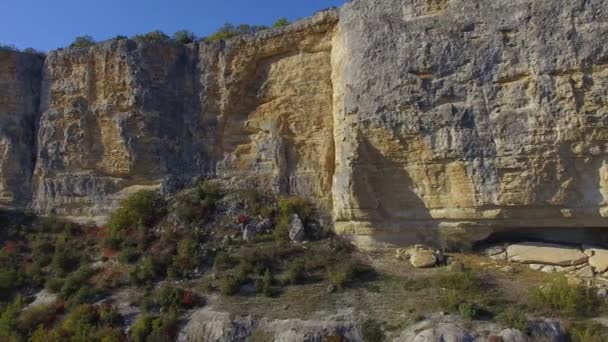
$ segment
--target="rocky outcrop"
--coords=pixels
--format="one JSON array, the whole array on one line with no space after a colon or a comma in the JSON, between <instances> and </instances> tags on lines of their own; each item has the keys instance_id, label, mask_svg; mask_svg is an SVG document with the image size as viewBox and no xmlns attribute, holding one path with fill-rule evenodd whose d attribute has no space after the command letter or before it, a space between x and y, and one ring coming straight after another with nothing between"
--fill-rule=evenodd
<instances>
[{"instance_id":1,"label":"rocky outcrop","mask_svg":"<svg viewBox=\"0 0 608 342\"><path fill-rule=\"evenodd\" d=\"M18 144L3 130L0 137L1 156L13 162L0 166L0 192L3 203L28 202L37 212L84 218L104 218L126 194L144 188L159 188L169 192L196 177L209 176L256 185L258 189L303 195L313 201L326 213L327 223L362 246L402 246L414 244L466 244L497 232L533 228L608 227L606 200L608 193L608 125L605 121L608 80L608 47L604 42L607 31L608 10L602 0L547 1L385 0L355 0L336 10L328 10L288 26L220 42L180 45L176 43L115 40L87 48L51 52L45 62L40 111L18 110L25 119L40 114L36 149L26 133L17 133ZM12 86L0 95L30 109ZM28 80L9 67L1 79ZM36 156L35 173L31 179L32 153ZM13 176L22 164L26 172Z\"/></svg>"},{"instance_id":2,"label":"rocky outcrop","mask_svg":"<svg viewBox=\"0 0 608 342\"><path fill-rule=\"evenodd\" d=\"M10 206L27 204L31 195L31 178L34 167L35 135L35 126L38 119L40 91L42 76L43 57L35 54L24 54L11 51L0 50L0 205Z\"/></svg>"},{"instance_id":3,"label":"rocky outcrop","mask_svg":"<svg viewBox=\"0 0 608 342\"><path fill-rule=\"evenodd\" d=\"M262 319L256 320L251 317L231 317L229 313L215 311L209 308L203 308L191 314L187 322L180 332L177 340L181 342L196 341L222 342L243 341L271 341L282 342L301 341L312 342L335 341L363 341L355 322L341 322L330 320L301 320L297 319L277 320Z\"/></svg>"}]
</instances>

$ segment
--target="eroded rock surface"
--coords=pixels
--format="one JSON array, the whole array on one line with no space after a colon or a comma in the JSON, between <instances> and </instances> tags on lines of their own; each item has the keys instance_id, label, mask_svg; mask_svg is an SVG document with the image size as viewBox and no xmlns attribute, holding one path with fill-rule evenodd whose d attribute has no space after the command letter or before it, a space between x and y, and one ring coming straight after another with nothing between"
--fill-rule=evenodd
<instances>
[{"instance_id":1,"label":"eroded rock surface","mask_svg":"<svg viewBox=\"0 0 608 342\"><path fill-rule=\"evenodd\" d=\"M31 195L31 179L34 167L35 127L39 114L39 103L42 75L43 57L32 54L24 54L11 51L0 50L0 205L10 206L15 205L27 205Z\"/></svg>"},{"instance_id":2,"label":"eroded rock surface","mask_svg":"<svg viewBox=\"0 0 608 342\"><path fill-rule=\"evenodd\" d=\"M606 200L608 193L608 129L607 116L608 81L607 8L603 0L544 1L390 0L355 0L336 10L328 10L288 26L220 42L181 45L176 43L115 40L87 48L51 52L44 63L39 111L34 108L36 89L20 69L36 74L37 67L21 57L3 57L0 70L0 204L27 203L38 212L102 221L121 198L138 189L159 188L169 192L200 175L253 183L261 190L303 195L319 206L338 233L349 236L362 246L404 246L414 244L469 243L499 231L540 227L608 227ZM32 138L34 130L20 132L39 114L36 149Z\"/></svg>"}]
</instances>

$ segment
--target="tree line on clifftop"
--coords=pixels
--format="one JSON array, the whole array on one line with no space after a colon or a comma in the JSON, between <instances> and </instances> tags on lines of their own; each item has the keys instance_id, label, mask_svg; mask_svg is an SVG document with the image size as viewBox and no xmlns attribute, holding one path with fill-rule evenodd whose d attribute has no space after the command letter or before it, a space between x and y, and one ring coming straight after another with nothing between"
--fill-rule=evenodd
<instances>
[{"instance_id":1,"label":"tree line on clifftop","mask_svg":"<svg viewBox=\"0 0 608 342\"><path fill-rule=\"evenodd\" d=\"M189 44L202 41L208 41L225 40L239 36L253 33L273 28L278 28L286 26L290 24L289 20L285 18L280 18L270 27L263 25L247 25L249 24L234 25L230 23L226 23L214 33L207 37L199 37L191 31L185 29L177 31L170 37L161 30L156 30L143 34L136 35L131 38L135 40L155 42L170 41L174 41L183 44ZM89 35L83 35L75 38L73 42L67 47L72 48L83 48L92 46L99 42ZM19 50L15 45L9 44L0 44L0 51L12 51L35 54L44 54L43 52L30 48ZM129 39L125 36L119 35L112 39Z\"/></svg>"}]
</instances>

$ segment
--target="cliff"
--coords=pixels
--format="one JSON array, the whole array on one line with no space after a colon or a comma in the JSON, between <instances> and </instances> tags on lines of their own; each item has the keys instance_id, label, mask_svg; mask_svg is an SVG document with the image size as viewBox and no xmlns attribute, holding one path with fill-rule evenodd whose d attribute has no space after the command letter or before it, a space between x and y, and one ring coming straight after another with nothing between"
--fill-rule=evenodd
<instances>
[{"instance_id":1,"label":"cliff","mask_svg":"<svg viewBox=\"0 0 608 342\"><path fill-rule=\"evenodd\" d=\"M0 204L29 205L37 212L101 221L124 195L143 188L159 188L168 192L198 176L212 176L233 181L254 182L260 189L300 194L314 201L331 219L336 230L363 245L403 245L415 242L435 243L447 239L481 239L496 231L542 227L551 228L607 227L608 153L607 91L608 87L608 10L602 0L545 1L385 0L355 0L336 10L325 11L289 26L220 42L180 45L173 42L111 41L88 48L51 52L43 63L25 55L0 53Z\"/></svg>"}]
</instances>

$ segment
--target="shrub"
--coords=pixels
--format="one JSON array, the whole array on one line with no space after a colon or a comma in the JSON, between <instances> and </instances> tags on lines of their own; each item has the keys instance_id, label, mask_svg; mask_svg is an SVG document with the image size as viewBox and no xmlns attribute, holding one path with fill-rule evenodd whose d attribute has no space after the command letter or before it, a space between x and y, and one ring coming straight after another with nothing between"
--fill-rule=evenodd
<instances>
[{"instance_id":1,"label":"shrub","mask_svg":"<svg viewBox=\"0 0 608 342\"><path fill-rule=\"evenodd\" d=\"M132 326L130 336L132 341L137 342L145 342L148 336L152 331L153 317L148 315L141 315Z\"/></svg>"},{"instance_id":2,"label":"shrub","mask_svg":"<svg viewBox=\"0 0 608 342\"><path fill-rule=\"evenodd\" d=\"M215 183L204 181L199 184L197 188L178 197L175 209L177 216L189 222L200 222L205 220L214 212L217 201L222 197L221 188Z\"/></svg>"},{"instance_id":3,"label":"shrub","mask_svg":"<svg viewBox=\"0 0 608 342\"><path fill-rule=\"evenodd\" d=\"M564 315L588 317L593 315L598 312L600 302L595 294L591 289L578 286L570 285L565 277L559 276L541 289L533 289L530 293L530 299L533 305L550 311L550 312Z\"/></svg>"},{"instance_id":4,"label":"shrub","mask_svg":"<svg viewBox=\"0 0 608 342\"><path fill-rule=\"evenodd\" d=\"M220 281L219 287L220 291L223 295L231 296L237 294L240 288L244 281L241 275L225 275Z\"/></svg>"},{"instance_id":5,"label":"shrub","mask_svg":"<svg viewBox=\"0 0 608 342\"><path fill-rule=\"evenodd\" d=\"M349 282L353 279L356 271L355 266L349 259L345 261L341 261L337 263L331 265L327 267L327 277L330 282L338 288L342 288Z\"/></svg>"},{"instance_id":6,"label":"shrub","mask_svg":"<svg viewBox=\"0 0 608 342\"><path fill-rule=\"evenodd\" d=\"M497 321L502 325L507 328L516 329L525 333L529 332L529 323L525 315L525 312L520 308L510 306L503 310L497 317Z\"/></svg>"},{"instance_id":7,"label":"shrub","mask_svg":"<svg viewBox=\"0 0 608 342\"><path fill-rule=\"evenodd\" d=\"M98 323L98 314L94 306L87 304L77 306L68 313L61 326L63 330L72 335L74 340L86 340L86 338L94 333L96 324Z\"/></svg>"},{"instance_id":8,"label":"shrub","mask_svg":"<svg viewBox=\"0 0 608 342\"><path fill-rule=\"evenodd\" d=\"M275 294L274 293L272 286L274 281L274 278L272 274L269 269L266 269L266 270L260 282L258 291L262 293L262 294L267 297L271 297Z\"/></svg>"},{"instance_id":9,"label":"shrub","mask_svg":"<svg viewBox=\"0 0 608 342\"><path fill-rule=\"evenodd\" d=\"M305 276L305 265L302 260L298 259L291 262L287 270L286 275L286 279L289 283L294 285L300 283L304 280Z\"/></svg>"},{"instance_id":10,"label":"shrub","mask_svg":"<svg viewBox=\"0 0 608 342\"><path fill-rule=\"evenodd\" d=\"M170 39L165 33L159 30L155 30L145 34L137 35L133 39L138 40L150 42L161 42L166 41Z\"/></svg>"},{"instance_id":11,"label":"shrub","mask_svg":"<svg viewBox=\"0 0 608 342\"><path fill-rule=\"evenodd\" d=\"M5 307L0 309L0 340L5 340L10 341L19 339L15 339L16 335L15 333L17 324L17 319L20 311L24 305L23 299L18 295L13 302Z\"/></svg>"},{"instance_id":12,"label":"shrub","mask_svg":"<svg viewBox=\"0 0 608 342\"><path fill-rule=\"evenodd\" d=\"M216 254L216 255L214 259L214 263L213 268L216 271L225 270L233 267L234 265L234 261L228 253L221 251Z\"/></svg>"},{"instance_id":13,"label":"shrub","mask_svg":"<svg viewBox=\"0 0 608 342\"><path fill-rule=\"evenodd\" d=\"M289 20L286 18L281 18L276 21L275 22L272 26L274 28L278 28L286 26L290 24Z\"/></svg>"},{"instance_id":14,"label":"shrub","mask_svg":"<svg viewBox=\"0 0 608 342\"><path fill-rule=\"evenodd\" d=\"M466 320L470 320L474 319L477 315L477 309L475 305L471 303L466 302L462 303L458 306L458 311L461 317L465 319Z\"/></svg>"},{"instance_id":15,"label":"shrub","mask_svg":"<svg viewBox=\"0 0 608 342\"><path fill-rule=\"evenodd\" d=\"M124 263L134 263L138 261L141 255L141 254L136 248L132 246L128 246L122 250L118 256L118 260Z\"/></svg>"},{"instance_id":16,"label":"shrub","mask_svg":"<svg viewBox=\"0 0 608 342\"><path fill-rule=\"evenodd\" d=\"M367 319L362 325L361 331L363 338L364 342L381 342L385 340L385 336L381 326L378 322L372 319Z\"/></svg>"},{"instance_id":17,"label":"shrub","mask_svg":"<svg viewBox=\"0 0 608 342\"><path fill-rule=\"evenodd\" d=\"M18 326L20 330L25 331L31 331L36 329L39 325L48 326L53 322L57 313L58 309L55 305L41 305L26 309L22 311L18 318Z\"/></svg>"},{"instance_id":18,"label":"shrub","mask_svg":"<svg viewBox=\"0 0 608 342\"><path fill-rule=\"evenodd\" d=\"M193 32L186 30L179 30L173 34L173 40L182 44L188 44L193 43L196 39L196 37Z\"/></svg>"},{"instance_id":19,"label":"shrub","mask_svg":"<svg viewBox=\"0 0 608 342\"><path fill-rule=\"evenodd\" d=\"M16 269L8 268L2 268L0 271L0 299L9 295L14 289L18 287L19 283L19 274Z\"/></svg>"},{"instance_id":20,"label":"shrub","mask_svg":"<svg viewBox=\"0 0 608 342\"><path fill-rule=\"evenodd\" d=\"M52 268L55 274L60 275L64 275L73 271L80 265L81 257L77 251L69 246L61 243L56 249L52 262Z\"/></svg>"},{"instance_id":21,"label":"shrub","mask_svg":"<svg viewBox=\"0 0 608 342\"><path fill-rule=\"evenodd\" d=\"M48 278L45 284L45 287L52 293L57 293L62 290L61 289L63 286L65 281L63 279L59 278Z\"/></svg>"},{"instance_id":22,"label":"shrub","mask_svg":"<svg viewBox=\"0 0 608 342\"><path fill-rule=\"evenodd\" d=\"M155 295L154 296L159 306L164 309L177 309L183 306L184 302L183 300L185 292L183 289L176 287L165 285L155 291Z\"/></svg>"},{"instance_id":23,"label":"shrub","mask_svg":"<svg viewBox=\"0 0 608 342\"><path fill-rule=\"evenodd\" d=\"M178 324L178 319L177 315L173 312L171 312L153 320L151 325L152 327L151 331L148 337L147 336L147 341L171 341L175 340L175 336L177 332Z\"/></svg>"},{"instance_id":24,"label":"shrub","mask_svg":"<svg viewBox=\"0 0 608 342\"><path fill-rule=\"evenodd\" d=\"M153 191L140 191L123 200L119 208L110 216L109 225L115 232L124 229L139 227L139 226L150 227L156 223L165 213L165 204L157 192Z\"/></svg>"},{"instance_id":25,"label":"shrub","mask_svg":"<svg viewBox=\"0 0 608 342\"><path fill-rule=\"evenodd\" d=\"M172 262L168 269L168 275L174 278L183 278L189 275L198 263L198 248L197 244L194 240L189 238L181 239L178 245L177 255L172 258Z\"/></svg>"},{"instance_id":26,"label":"shrub","mask_svg":"<svg viewBox=\"0 0 608 342\"><path fill-rule=\"evenodd\" d=\"M68 299L83 287L86 283L86 282L94 272L91 268L87 266L83 266L77 271L71 274L65 281L61 289L61 295L64 299Z\"/></svg>"},{"instance_id":27,"label":"shrub","mask_svg":"<svg viewBox=\"0 0 608 342\"><path fill-rule=\"evenodd\" d=\"M608 340L608 328L598 323L579 323L575 324L568 328L568 334L570 341L575 342L602 342Z\"/></svg>"},{"instance_id":28,"label":"shrub","mask_svg":"<svg viewBox=\"0 0 608 342\"><path fill-rule=\"evenodd\" d=\"M74 41L70 44L69 48L82 48L89 47L95 44L96 42L92 36L88 35L86 35L82 36L76 37Z\"/></svg>"},{"instance_id":29,"label":"shrub","mask_svg":"<svg viewBox=\"0 0 608 342\"><path fill-rule=\"evenodd\" d=\"M160 266L150 257L146 257L141 259L134 269L130 274L131 280L134 284L138 285L142 285L149 284L155 280L159 276L161 272Z\"/></svg>"},{"instance_id":30,"label":"shrub","mask_svg":"<svg viewBox=\"0 0 608 342\"><path fill-rule=\"evenodd\" d=\"M253 33L263 30L268 28L266 26L248 25L244 24L236 26L230 23L226 23L216 32L210 36L205 39L208 41L225 40L246 34Z\"/></svg>"}]
</instances>

